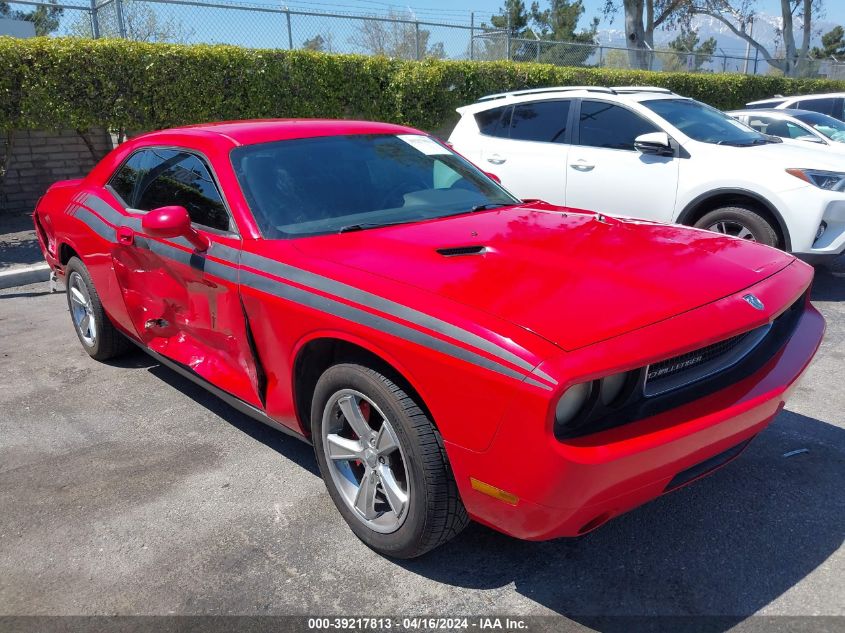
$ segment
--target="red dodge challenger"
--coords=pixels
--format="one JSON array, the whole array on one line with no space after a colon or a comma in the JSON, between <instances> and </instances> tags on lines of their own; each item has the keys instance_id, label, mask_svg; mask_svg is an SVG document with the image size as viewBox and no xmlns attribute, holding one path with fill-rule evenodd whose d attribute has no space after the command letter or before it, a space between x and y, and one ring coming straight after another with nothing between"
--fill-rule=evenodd
<instances>
[{"instance_id":1,"label":"red dodge challenger","mask_svg":"<svg viewBox=\"0 0 845 633\"><path fill-rule=\"evenodd\" d=\"M55 183L38 203L34 219L44 256L66 286L70 313L82 346L95 360L111 359L135 344L259 421L312 442L329 494L356 536L383 555L416 557L455 536L471 518L516 537L535 540L584 534L627 510L697 479L731 460L776 416L821 342L825 321L807 300L813 269L784 252L715 233L617 218L517 199L443 143L412 128L371 122L291 120L230 122L147 133L115 149L84 179Z\"/></svg>"}]
</instances>

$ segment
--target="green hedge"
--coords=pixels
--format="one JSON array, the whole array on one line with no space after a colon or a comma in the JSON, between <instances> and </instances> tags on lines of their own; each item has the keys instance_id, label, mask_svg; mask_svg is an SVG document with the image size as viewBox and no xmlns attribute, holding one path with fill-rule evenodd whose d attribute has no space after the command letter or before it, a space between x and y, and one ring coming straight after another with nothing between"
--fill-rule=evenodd
<instances>
[{"instance_id":1,"label":"green hedge","mask_svg":"<svg viewBox=\"0 0 845 633\"><path fill-rule=\"evenodd\" d=\"M0 37L0 129L87 129L92 127L143 130L221 119L277 117L329 117L360 118L399 122L434 131L445 131L456 120L454 109L490 92L550 85L612 85L635 84L658 85L725 109L738 107L751 100L773 95L845 90L845 82L724 74L695 74L559 67L534 63L437 61L412 62L357 55L334 55L300 51L246 49L228 46L150 44L117 40L38 38L23 40Z\"/></svg>"}]
</instances>

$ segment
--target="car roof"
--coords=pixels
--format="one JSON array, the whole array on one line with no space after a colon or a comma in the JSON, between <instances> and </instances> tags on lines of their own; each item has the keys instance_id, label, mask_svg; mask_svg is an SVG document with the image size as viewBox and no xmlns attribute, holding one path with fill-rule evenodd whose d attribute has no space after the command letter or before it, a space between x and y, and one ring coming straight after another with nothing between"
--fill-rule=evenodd
<instances>
[{"instance_id":1,"label":"car roof","mask_svg":"<svg viewBox=\"0 0 845 633\"><path fill-rule=\"evenodd\" d=\"M664 88L648 86L619 86L613 87L591 86L559 86L557 87L545 87L492 94L480 98L477 102L458 108L457 111L462 114L471 114L489 109L512 104L545 100L555 100L563 97L572 98L601 98L621 102L636 102L659 99L687 99Z\"/></svg>"},{"instance_id":2,"label":"car roof","mask_svg":"<svg viewBox=\"0 0 845 633\"><path fill-rule=\"evenodd\" d=\"M803 95L778 96L770 98L748 102L746 105L751 105L769 103L778 104L794 100L804 100L828 98L837 98L845 96L845 93L841 92L832 92L830 93L826 93Z\"/></svg>"},{"instance_id":3,"label":"car roof","mask_svg":"<svg viewBox=\"0 0 845 633\"><path fill-rule=\"evenodd\" d=\"M792 118L803 115L812 114L821 114L814 111L802 109L786 109L764 108L759 108L757 109L741 109L728 111L727 114L734 115L768 115L781 118Z\"/></svg>"},{"instance_id":4,"label":"car roof","mask_svg":"<svg viewBox=\"0 0 845 633\"><path fill-rule=\"evenodd\" d=\"M329 136L368 134L423 134L419 130L399 125L367 121L322 119L257 119L215 122L172 128L143 134L133 139L148 144L164 137L171 138L178 136L208 141L214 138L227 141L235 146L294 139Z\"/></svg>"}]
</instances>

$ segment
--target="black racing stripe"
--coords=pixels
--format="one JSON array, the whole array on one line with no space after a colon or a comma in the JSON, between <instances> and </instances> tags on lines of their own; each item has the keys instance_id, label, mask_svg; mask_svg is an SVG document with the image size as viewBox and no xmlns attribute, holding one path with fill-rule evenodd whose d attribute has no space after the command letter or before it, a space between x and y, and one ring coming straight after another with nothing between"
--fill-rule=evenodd
<instances>
[{"instance_id":1,"label":"black racing stripe","mask_svg":"<svg viewBox=\"0 0 845 633\"><path fill-rule=\"evenodd\" d=\"M548 390L552 388L502 364L460 347L404 325L329 298L241 269L240 274L241 283L255 289L347 320L374 329L387 333L506 376L527 382L535 386Z\"/></svg>"},{"instance_id":2,"label":"black racing stripe","mask_svg":"<svg viewBox=\"0 0 845 633\"><path fill-rule=\"evenodd\" d=\"M433 336L341 302L238 268L239 260L249 266L290 281L346 299L391 315L485 351L511 363L553 384L557 384L556 380L536 368L530 363L488 340L436 318L408 307L337 281L255 254L239 251L228 246L213 242L208 253L228 264L208 260L204 254L182 250L168 243L136 235L135 244L139 247L234 283L240 282L256 289L345 319L371 328L383 331L470 363L547 390L551 387L495 361ZM96 195L88 194L80 197L82 203L116 226L128 226L138 231L142 230L140 218L124 215ZM116 243L115 230L88 209L80 208L75 214L106 240ZM192 248L186 238L176 238L168 241Z\"/></svg>"},{"instance_id":3,"label":"black racing stripe","mask_svg":"<svg viewBox=\"0 0 845 633\"><path fill-rule=\"evenodd\" d=\"M252 253L244 252L241 256L241 263L284 279L334 295L393 316L443 335L484 351L536 375L556 385L556 380L539 370L535 370L535 365L484 338L424 313L346 284Z\"/></svg>"}]
</instances>

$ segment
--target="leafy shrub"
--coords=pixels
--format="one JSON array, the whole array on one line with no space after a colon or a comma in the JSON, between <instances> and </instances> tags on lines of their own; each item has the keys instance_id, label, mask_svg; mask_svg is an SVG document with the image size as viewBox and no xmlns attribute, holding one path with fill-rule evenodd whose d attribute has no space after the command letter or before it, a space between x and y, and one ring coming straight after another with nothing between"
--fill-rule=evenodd
<instances>
[{"instance_id":1,"label":"leafy shrub","mask_svg":"<svg viewBox=\"0 0 845 633\"><path fill-rule=\"evenodd\" d=\"M563 67L530 63L425 60L421 62L391 60L383 57L327 54L308 51L258 50L227 46L152 44L112 39L38 38L23 40L0 37L0 129L87 129L92 127L145 130L213 120L279 117L358 118L398 122L444 134L456 119L455 108L490 93L521 88L560 85L658 85L724 109L737 108L749 101L774 95L845 91L845 82L733 74L662 73L620 69Z\"/></svg>"}]
</instances>

